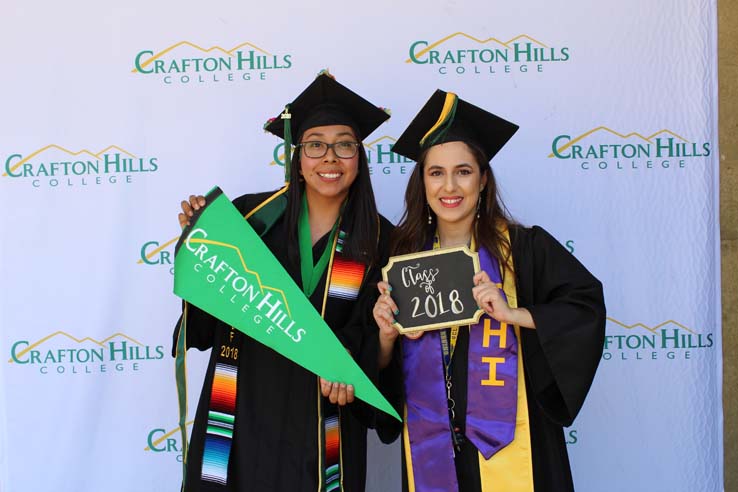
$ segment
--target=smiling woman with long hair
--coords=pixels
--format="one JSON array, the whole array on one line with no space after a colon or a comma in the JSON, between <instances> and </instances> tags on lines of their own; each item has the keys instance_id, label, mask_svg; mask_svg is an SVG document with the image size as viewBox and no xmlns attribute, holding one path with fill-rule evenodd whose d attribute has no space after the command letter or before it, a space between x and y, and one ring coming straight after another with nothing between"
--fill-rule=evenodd
<instances>
[{"instance_id":1,"label":"smiling woman with long hair","mask_svg":"<svg viewBox=\"0 0 738 492\"><path fill-rule=\"evenodd\" d=\"M604 340L605 310L601 283L547 232L539 227L526 228L512 221L499 197L490 161L518 129L516 125L440 90L433 95L395 144L393 151L417 161L406 188L404 216L394 233L392 255L463 245L478 251L481 269L473 278L473 297L484 313L479 323L400 337L393 325L397 307L391 296L392 286L380 281L373 316L380 333L380 387L406 417L402 425L380 417L377 430L382 440L389 443L403 434L403 490L461 492L567 492L573 487L562 427L571 424L582 406L600 359Z\"/></svg>"},{"instance_id":2,"label":"smiling woman with long hair","mask_svg":"<svg viewBox=\"0 0 738 492\"><path fill-rule=\"evenodd\" d=\"M362 368L370 375L377 372L378 339L376 329L366 323L364 313L370 310L380 267L387 260L391 224L377 212L362 140L387 119L389 115L322 72L279 116L269 121L264 129L286 140L286 186L275 192L244 195L233 202ZM353 400L353 387L322 380L300 366L195 307L186 303L175 333L175 343L186 320L186 346L212 350L194 422L186 466L183 491L282 492L333 490L364 491L366 469L366 427L372 423L372 414L365 404ZM183 228L206 201L203 196L192 196L182 204L179 222ZM294 155L290 156L292 135L296 136ZM230 406L223 404L223 394L231 395Z\"/></svg>"}]
</instances>

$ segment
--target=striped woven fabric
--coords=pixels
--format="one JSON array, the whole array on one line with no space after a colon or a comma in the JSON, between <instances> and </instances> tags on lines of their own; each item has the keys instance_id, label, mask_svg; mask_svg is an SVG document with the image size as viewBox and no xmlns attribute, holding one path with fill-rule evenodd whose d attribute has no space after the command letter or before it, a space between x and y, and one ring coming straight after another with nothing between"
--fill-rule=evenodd
<instances>
[{"instance_id":1,"label":"striped woven fabric","mask_svg":"<svg viewBox=\"0 0 738 492\"><path fill-rule=\"evenodd\" d=\"M205 441L201 476L203 480L226 485L227 479L228 465L235 418L237 367L223 363L216 363L214 378L211 394L211 400Z\"/></svg>"},{"instance_id":2,"label":"striped woven fabric","mask_svg":"<svg viewBox=\"0 0 738 492\"><path fill-rule=\"evenodd\" d=\"M365 272L365 265L361 263L349 260L343 258L342 252L346 235L344 231L339 231L339 235L336 247L336 254L334 257L330 280L328 295L331 297L335 297L347 300L354 300L357 298Z\"/></svg>"}]
</instances>

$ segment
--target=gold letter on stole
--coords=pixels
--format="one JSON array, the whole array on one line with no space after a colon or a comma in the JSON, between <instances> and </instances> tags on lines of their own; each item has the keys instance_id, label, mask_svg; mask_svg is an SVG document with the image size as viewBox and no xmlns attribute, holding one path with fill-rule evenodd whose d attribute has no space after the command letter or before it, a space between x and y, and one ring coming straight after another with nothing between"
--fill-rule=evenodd
<instances>
[{"instance_id":1,"label":"gold letter on stole","mask_svg":"<svg viewBox=\"0 0 738 492\"><path fill-rule=\"evenodd\" d=\"M489 364L489 378L481 381L481 386L504 386L504 380L498 380L496 376L496 368L497 364L504 363L505 359L502 357L482 357L482 362Z\"/></svg>"},{"instance_id":2,"label":"gold letter on stole","mask_svg":"<svg viewBox=\"0 0 738 492\"><path fill-rule=\"evenodd\" d=\"M484 319L484 326L483 347L487 349L490 345L490 337L495 336L499 338L499 348L505 348L506 344L507 323L500 323L500 328L493 330L490 325L491 324L490 319ZM497 364L504 363L505 359L502 357L483 357L481 362L489 364L489 378L481 381L481 386L504 386L504 381L496 379L496 368Z\"/></svg>"},{"instance_id":3,"label":"gold letter on stole","mask_svg":"<svg viewBox=\"0 0 738 492\"><path fill-rule=\"evenodd\" d=\"M483 347L488 349L491 336L495 336L499 337L499 348L506 348L506 335L507 323L500 323L500 328L495 330L491 329L490 323L490 319L484 319L484 324Z\"/></svg>"}]
</instances>

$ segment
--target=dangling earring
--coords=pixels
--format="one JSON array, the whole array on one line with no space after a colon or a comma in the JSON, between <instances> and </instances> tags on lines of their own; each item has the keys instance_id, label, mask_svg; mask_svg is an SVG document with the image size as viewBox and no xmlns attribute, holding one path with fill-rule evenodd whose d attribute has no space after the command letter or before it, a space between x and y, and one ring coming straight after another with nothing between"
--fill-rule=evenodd
<instances>
[{"instance_id":1,"label":"dangling earring","mask_svg":"<svg viewBox=\"0 0 738 492\"><path fill-rule=\"evenodd\" d=\"M431 225L432 223L432 218L430 210L429 204L427 204L428 221L428 225Z\"/></svg>"},{"instance_id":2,"label":"dangling earring","mask_svg":"<svg viewBox=\"0 0 738 492\"><path fill-rule=\"evenodd\" d=\"M481 191L478 197L478 200L476 212L476 219L478 220L480 217L481 199Z\"/></svg>"}]
</instances>

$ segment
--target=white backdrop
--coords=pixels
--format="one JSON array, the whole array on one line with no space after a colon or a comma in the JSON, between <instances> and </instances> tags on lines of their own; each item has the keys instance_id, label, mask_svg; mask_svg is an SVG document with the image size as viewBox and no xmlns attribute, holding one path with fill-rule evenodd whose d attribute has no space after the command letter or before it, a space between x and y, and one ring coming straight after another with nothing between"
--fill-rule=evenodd
<instances>
[{"instance_id":1,"label":"white backdrop","mask_svg":"<svg viewBox=\"0 0 738 492\"><path fill-rule=\"evenodd\" d=\"M180 305L172 293L171 265L180 199L219 184L230 197L280 186L279 140L261 131L264 120L275 115L324 68L368 99L392 109L393 117L367 140L380 211L396 222L405 185L413 164L390 152L390 145L436 87L449 90L519 124L522 128L493 162L508 207L520 222L545 226L604 282L608 311L607 339L602 363L585 407L567 435L576 488L581 491L722 491L721 347L718 212L716 2L704 0L543 1L375 2L359 5L334 2L126 2L3 0L0 6L0 165L0 279L0 490L9 492L46 491L178 491L181 466L170 336ZM369 491L399 491L399 450L371 443ZM207 355L191 355L191 409Z\"/></svg>"}]
</instances>

